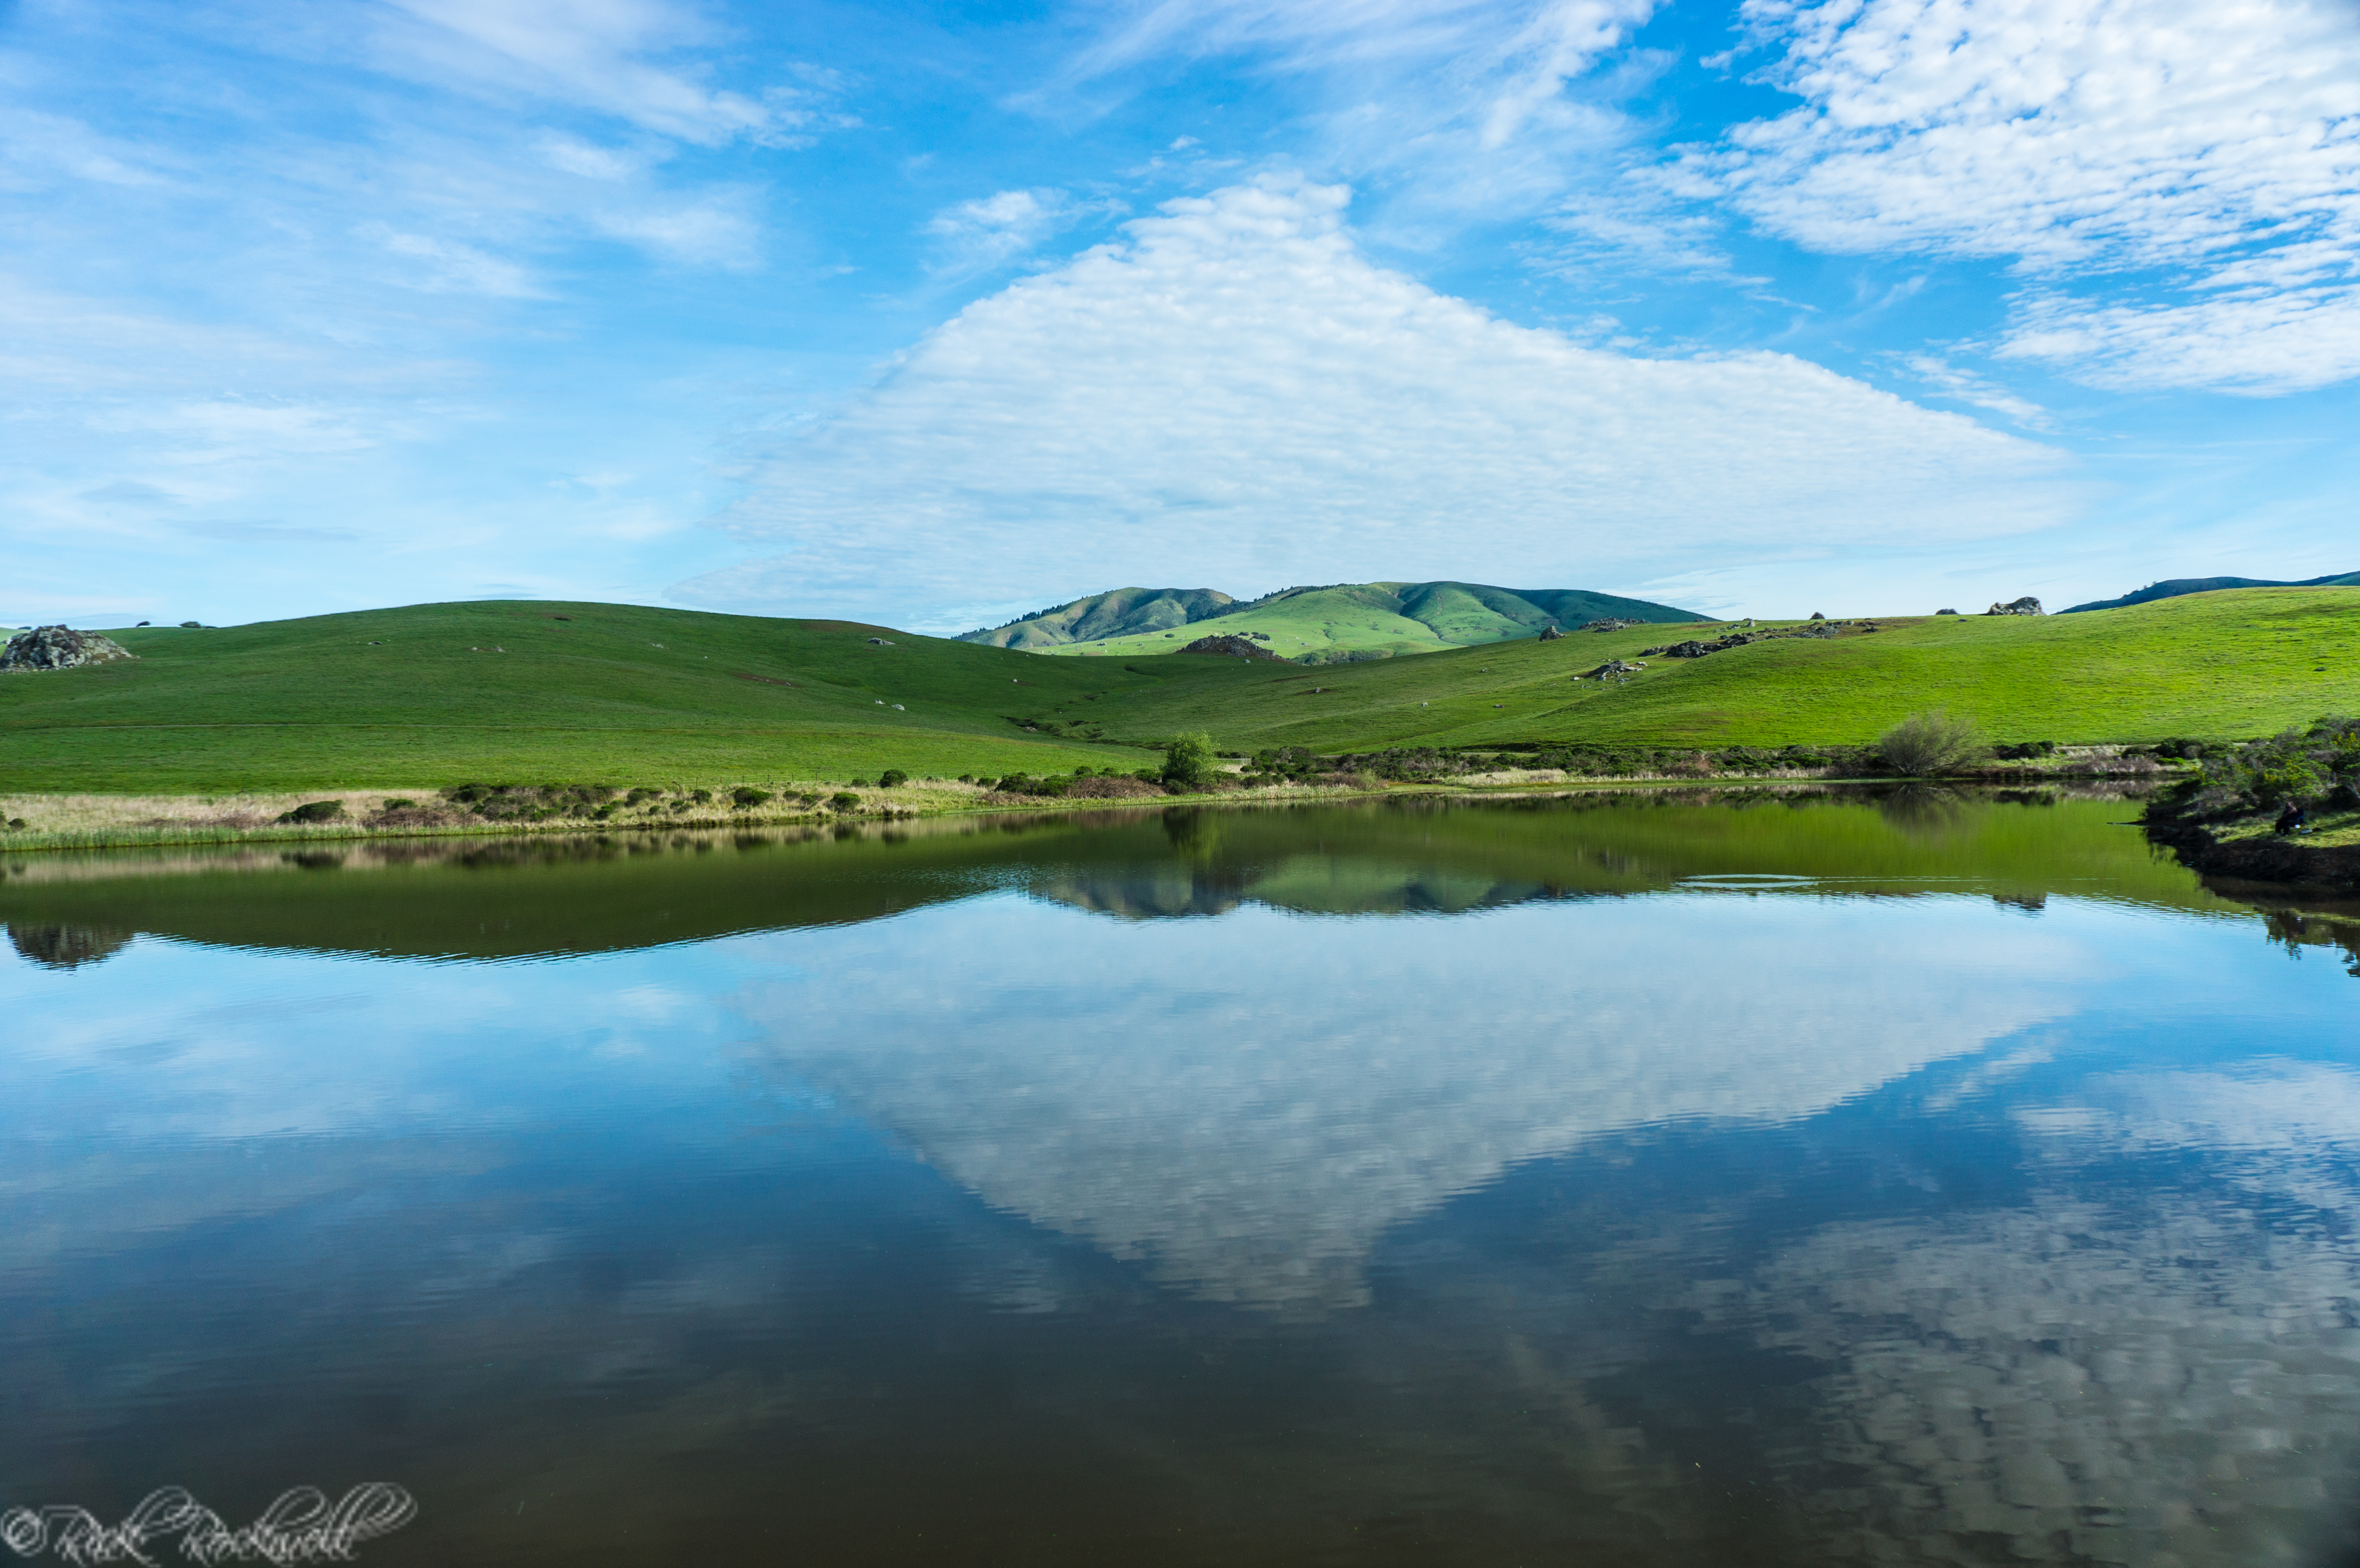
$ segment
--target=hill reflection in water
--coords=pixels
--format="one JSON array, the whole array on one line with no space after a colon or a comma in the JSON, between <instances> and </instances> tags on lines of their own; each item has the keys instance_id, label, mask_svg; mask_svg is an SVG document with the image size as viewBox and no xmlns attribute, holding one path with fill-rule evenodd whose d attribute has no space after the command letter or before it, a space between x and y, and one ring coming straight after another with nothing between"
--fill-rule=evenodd
<instances>
[{"instance_id":1,"label":"hill reflection in water","mask_svg":"<svg viewBox=\"0 0 2360 1568\"><path fill-rule=\"evenodd\" d=\"M1573 801L1127 813L821 833L0 859L0 1007L12 1021L0 1069L0 1358L15 1368L0 1463L28 1499L128 1505L167 1481L243 1508L300 1479L387 1475L421 1497L415 1533L369 1548L372 1562L622 1563L664 1553L840 1563L1918 1564L2026 1562L2343 1566L2360 1536L2360 1059L2349 913L2282 894L2262 914L2148 853L2119 801L1684 790Z\"/></svg>"}]
</instances>

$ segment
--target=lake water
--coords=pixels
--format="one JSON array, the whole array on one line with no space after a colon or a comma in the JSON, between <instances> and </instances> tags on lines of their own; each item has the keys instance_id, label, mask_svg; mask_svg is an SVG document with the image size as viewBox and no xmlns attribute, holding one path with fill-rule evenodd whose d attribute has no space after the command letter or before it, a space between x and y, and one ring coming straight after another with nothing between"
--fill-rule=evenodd
<instances>
[{"instance_id":1,"label":"lake water","mask_svg":"<svg viewBox=\"0 0 2360 1568\"><path fill-rule=\"evenodd\" d=\"M2360 1537L2360 912L2256 908L2151 855L2121 800L1966 797L1922 790L1146 812L824 833L1 858L0 1505L79 1505L111 1521L172 1485L238 1524L292 1486L396 1483L417 1515L356 1553L374 1563L1236 1564L2352 1563Z\"/></svg>"}]
</instances>

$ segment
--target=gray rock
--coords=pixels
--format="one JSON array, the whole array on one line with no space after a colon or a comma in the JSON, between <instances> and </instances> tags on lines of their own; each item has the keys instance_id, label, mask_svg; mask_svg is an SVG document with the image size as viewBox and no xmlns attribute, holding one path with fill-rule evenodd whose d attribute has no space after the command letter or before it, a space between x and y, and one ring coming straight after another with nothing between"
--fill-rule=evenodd
<instances>
[{"instance_id":1,"label":"gray rock","mask_svg":"<svg viewBox=\"0 0 2360 1568\"><path fill-rule=\"evenodd\" d=\"M23 631L11 637L0 653L0 670L59 670L129 659L136 657L115 642L98 634L76 631L60 625Z\"/></svg>"},{"instance_id":2,"label":"gray rock","mask_svg":"<svg viewBox=\"0 0 2360 1568\"><path fill-rule=\"evenodd\" d=\"M1542 641L1559 640L1564 635L1556 625L1552 623L1545 626L1539 635L1538 640Z\"/></svg>"},{"instance_id":3,"label":"gray rock","mask_svg":"<svg viewBox=\"0 0 2360 1568\"><path fill-rule=\"evenodd\" d=\"M2045 612L2038 597L2026 595L2005 604L1994 603L1984 614L1988 615L2042 615Z\"/></svg>"}]
</instances>

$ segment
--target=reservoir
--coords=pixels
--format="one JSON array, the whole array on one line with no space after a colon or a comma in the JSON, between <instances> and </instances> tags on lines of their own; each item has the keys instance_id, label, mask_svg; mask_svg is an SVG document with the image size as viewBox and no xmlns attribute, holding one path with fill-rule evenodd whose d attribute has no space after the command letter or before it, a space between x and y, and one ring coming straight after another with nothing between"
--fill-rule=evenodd
<instances>
[{"instance_id":1,"label":"reservoir","mask_svg":"<svg viewBox=\"0 0 2360 1568\"><path fill-rule=\"evenodd\" d=\"M239 1526L293 1487L399 1486L415 1518L353 1551L368 1564L538 1563L1603 1565L2093 1563L2348 1566L2360 1533L2360 907L2204 882L2148 847L2123 799L1918 789L1658 791L920 822L770 833L433 840L0 857L0 1508L75 1506L115 1522L174 1486Z\"/></svg>"}]
</instances>

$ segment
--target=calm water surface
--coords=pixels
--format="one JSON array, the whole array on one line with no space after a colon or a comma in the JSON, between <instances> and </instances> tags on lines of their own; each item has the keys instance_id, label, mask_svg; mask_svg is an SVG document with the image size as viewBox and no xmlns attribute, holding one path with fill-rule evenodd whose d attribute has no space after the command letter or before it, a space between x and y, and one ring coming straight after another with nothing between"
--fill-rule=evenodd
<instances>
[{"instance_id":1,"label":"calm water surface","mask_svg":"<svg viewBox=\"0 0 2360 1568\"><path fill-rule=\"evenodd\" d=\"M2122 802L1885 796L1626 796L1570 801L1124 814L879 833L5 859L0 995L0 1505L71 1503L118 1519L157 1486L181 1485L235 1523L293 1486L398 1482L419 1516L358 1553L368 1563L1283 1564L2353 1563L2360 1536L2360 912L2242 901L2149 855Z\"/></svg>"}]
</instances>

